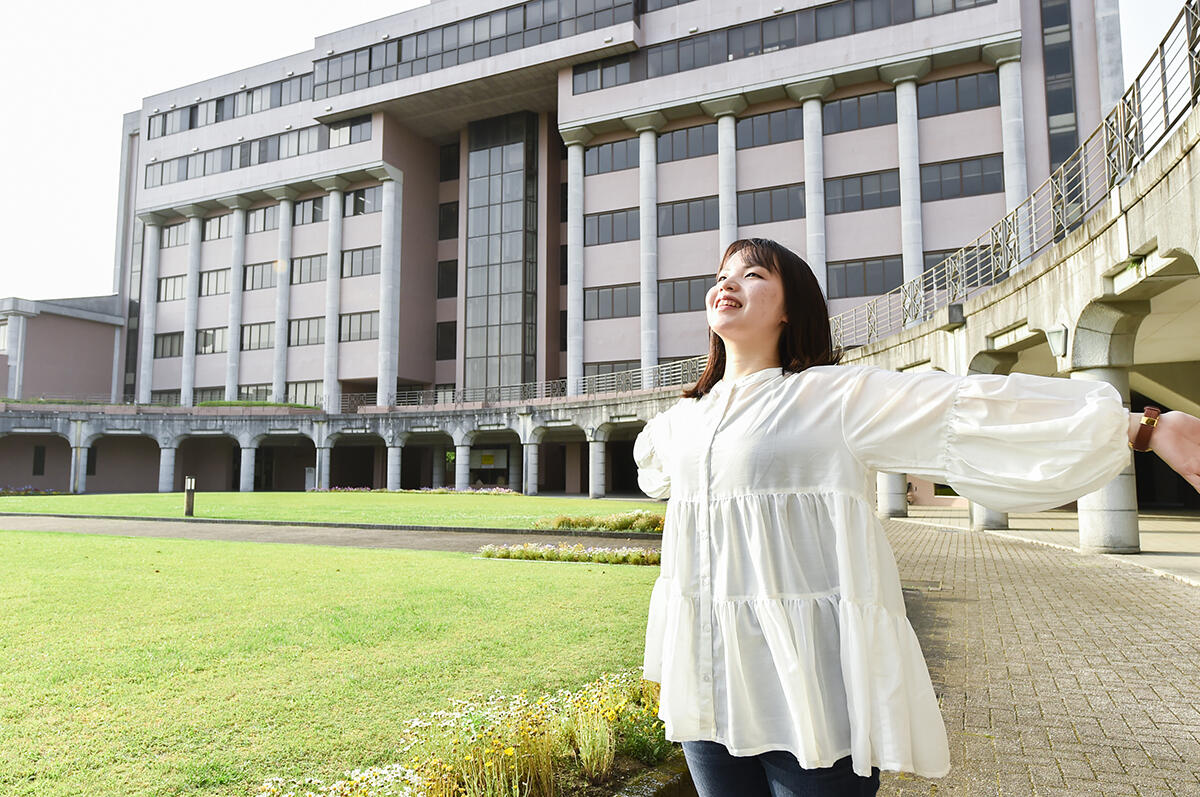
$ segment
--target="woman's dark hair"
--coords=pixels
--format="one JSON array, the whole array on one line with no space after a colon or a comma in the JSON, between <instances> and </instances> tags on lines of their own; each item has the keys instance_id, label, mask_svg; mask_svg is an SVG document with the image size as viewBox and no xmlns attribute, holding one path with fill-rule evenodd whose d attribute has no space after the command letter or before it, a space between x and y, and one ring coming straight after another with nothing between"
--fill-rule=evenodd
<instances>
[{"instance_id":1,"label":"woman's dark hair","mask_svg":"<svg viewBox=\"0 0 1200 797\"><path fill-rule=\"evenodd\" d=\"M773 240L759 238L739 239L728 246L722 258L717 274L734 255L741 254L747 266L757 266L780 276L783 289L784 310L787 318L778 341L779 359L784 372L800 372L812 366L838 364L843 354L841 347L834 351L826 303L815 275L805 261L789 249ZM683 392L684 397L701 398L725 375L725 346L720 337L709 329L709 349L706 367L696 384Z\"/></svg>"}]
</instances>

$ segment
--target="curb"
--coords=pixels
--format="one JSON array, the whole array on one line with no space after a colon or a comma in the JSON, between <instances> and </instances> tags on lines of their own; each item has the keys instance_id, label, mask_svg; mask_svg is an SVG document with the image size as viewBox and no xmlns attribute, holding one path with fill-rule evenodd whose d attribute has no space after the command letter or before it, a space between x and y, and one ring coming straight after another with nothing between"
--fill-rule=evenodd
<instances>
[{"instance_id":1,"label":"curb","mask_svg":"<svg viewBox=\"0 0 1200 797\"><path fill-rule=\"evenodd\" d=\"M699 797L687 767L686 759L680 746L656 767L640 774L615 793L614 797Z\"/></svg>"}]
</instances>

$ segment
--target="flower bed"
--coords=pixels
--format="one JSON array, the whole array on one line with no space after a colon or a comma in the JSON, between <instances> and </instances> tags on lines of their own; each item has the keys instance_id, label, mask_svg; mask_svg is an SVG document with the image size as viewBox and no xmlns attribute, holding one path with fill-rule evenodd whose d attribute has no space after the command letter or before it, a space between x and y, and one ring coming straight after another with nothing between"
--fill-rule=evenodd
<instances>
[{"instance_id":1,"label":"flower bed","mask_svg":"<svg viewBox=\"0 0 1200 797\"><path fill-rule=\"evenodd\" d=\"M606 547L585 547L580 544L570 545L564 542L554 545L546 544L526 543L518 545L484 545L478 550L479 555L489 558L585 562L614 564L659 565L661 561L661 552L657 549L645 549L637 547L610 548Z\"/></svg>"},{"instance_id":2,"label":"flower bed","mask_svg":"<svg viewBox=\"0 0 1200 797\"><path fill-rule=\"evenodd\" d=\"M57 490L36 488L31 486L16 487L4 486L0 486L0 496L21 496L62 495L63 493Z\"/></svg>"}]
</instances>

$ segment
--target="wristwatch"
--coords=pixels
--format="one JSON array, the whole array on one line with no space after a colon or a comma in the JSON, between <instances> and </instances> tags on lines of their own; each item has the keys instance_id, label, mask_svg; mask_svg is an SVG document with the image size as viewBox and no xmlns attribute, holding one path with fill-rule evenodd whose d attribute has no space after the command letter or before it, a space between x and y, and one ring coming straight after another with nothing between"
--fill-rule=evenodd
<instances>
[{"instance_id":1,"label":"wristwatch","mask_svg":"<svg viewBox=\"0 0 1200 797\"><path fill-rule=\"evenodd\" d=\"M1135 439L1129 445L1136 452L1150 452L1149 442L1151 434L1157 424L1161 409L1147 404L1143 411L1143 415Z\"/></svg>"}]
</instances>

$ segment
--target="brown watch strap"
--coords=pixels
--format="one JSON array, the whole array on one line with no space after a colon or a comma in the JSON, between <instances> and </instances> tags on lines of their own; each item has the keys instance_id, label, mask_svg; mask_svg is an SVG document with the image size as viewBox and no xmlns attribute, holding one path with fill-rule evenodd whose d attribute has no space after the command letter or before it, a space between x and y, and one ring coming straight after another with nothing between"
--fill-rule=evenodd
<instances>
[{"instance_id":1,"label":"brown watch strap","mask_svg":"<svg viewBox=\"0 0 1200 797\"><path fill-rule=\"evenodd\" d=\"M1161 413L1161 408L1148 405L1143 409L1143 417L1134 440L1131 444L1132 449L1139 452L1147 452L1151 450L1149 444L1151 434L1156 427L1158 418Z\"/></svg>"}]
</instances>

